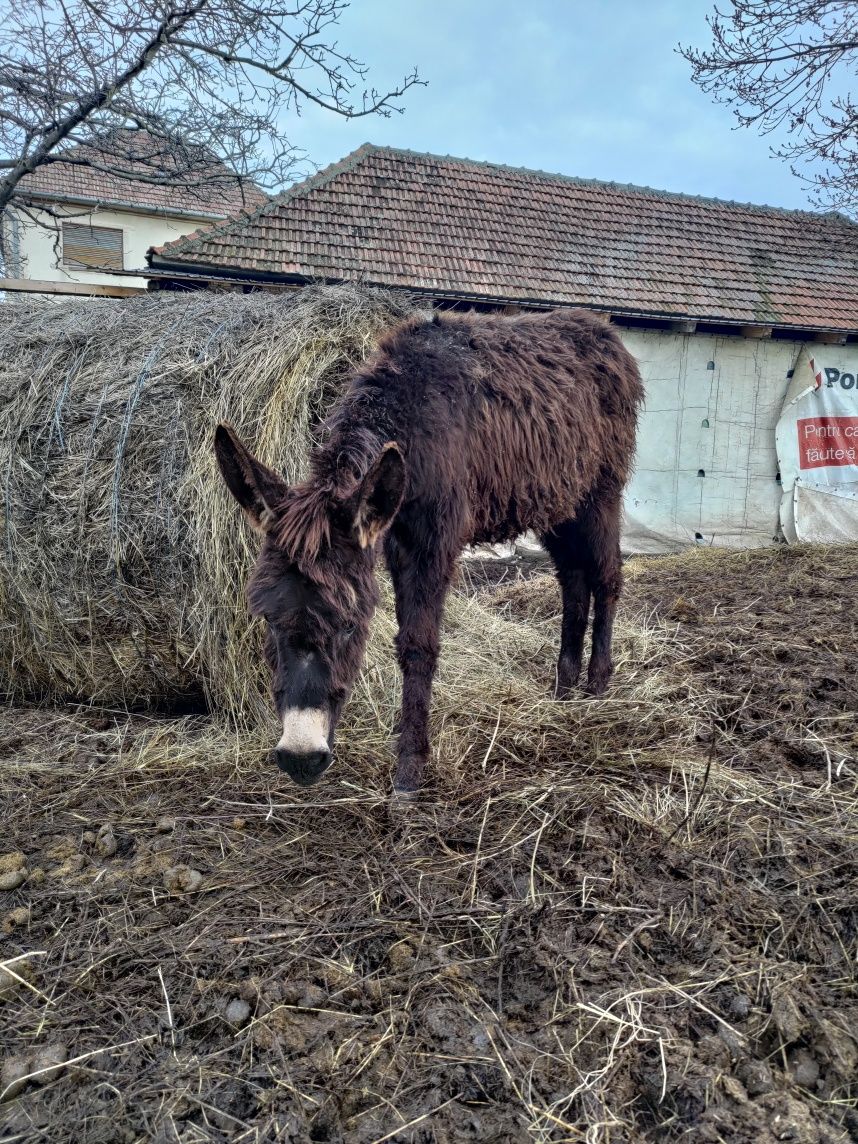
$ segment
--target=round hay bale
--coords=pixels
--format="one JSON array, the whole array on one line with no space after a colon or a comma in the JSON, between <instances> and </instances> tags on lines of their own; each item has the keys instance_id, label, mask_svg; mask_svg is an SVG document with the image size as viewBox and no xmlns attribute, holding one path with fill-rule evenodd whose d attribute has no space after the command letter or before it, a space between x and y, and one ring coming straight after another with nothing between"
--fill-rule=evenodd
<instances>
[{"instance_id":1,"label":"round hay bale","mask_svg":"<svg viewBox=\"0 0 858 1144\"><path fill-rule=\"evenodd\" d=\"M367 358L385 327L414 310L408 300L388 293L333 287L305 289L293 295L163 294L121 301L16 304L0 334L0 459L3 503L0 523L0 688L13 697L42 697L179 708L204 702L242 721L255 722L266 701L255 627L248 624L243 585L254 554L254 540L221 482L212 451L213 428L219 420L231 422L264 458L294 480L301 475L312 433L349 369Z\"/></svg>"}]
</instances>

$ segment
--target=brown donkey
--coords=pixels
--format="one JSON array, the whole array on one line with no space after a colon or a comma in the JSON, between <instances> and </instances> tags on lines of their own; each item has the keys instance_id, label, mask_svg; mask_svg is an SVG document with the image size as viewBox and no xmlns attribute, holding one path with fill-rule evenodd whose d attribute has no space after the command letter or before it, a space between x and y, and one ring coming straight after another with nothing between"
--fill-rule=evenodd
<instances>
[{"instance_id":1,"label":"brown donkey","mask_svg":"<svg viewBox=\"0 0 858 1144\"><path fill-rule=\"evenodd\" d=\"M329 766L335 726L362 661L370 620L379 597L373 569L381 546L393 581L399 630L396 645L404 682L394 791L404 795L417 791L429 752L428 719L444 600L460 553L467 544L511 540L530 528L540 535L555 564L562 592L562 628L556 695L566 697L579 678L591 596L593 600L592 648L586 690L594 696L604 691L612 673L611 634L621 583L619 536L622 492L634 455L637 413L643 394L638 368L609 323L584 311L564 310L511 317L443 314L402 322L386 336L374 358L356 372L325 422L325 442L311 453L309 479L293 488L251 454L227 426L218 426L214 445L224 480L264 540L247 592L252 612L267 621L266 655L272 671L274 703L284 731L273 753L277 764L303 786L315 782Z\"/></svg>"}]
</instances>

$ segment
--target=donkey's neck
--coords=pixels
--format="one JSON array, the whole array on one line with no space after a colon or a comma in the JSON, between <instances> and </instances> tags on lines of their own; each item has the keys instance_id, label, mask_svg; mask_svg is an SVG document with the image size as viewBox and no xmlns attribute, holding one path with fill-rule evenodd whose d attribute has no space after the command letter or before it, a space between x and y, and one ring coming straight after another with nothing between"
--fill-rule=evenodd
<instances>
[{"instance_id":1,"label":"donkey's neck","mask_svg":"<svg viewBox=\"0 0 858 1144\"><path fill-rule=\"evenodd\" d=\"M371 392L352 389L336 403L324 425L324 438L321 444L312 451L310 458L311 481L338 493L346 493L364 476L387 442L396 441L403 446L403 429L395 425L391 410L375 399Z\"/></svg>"}]
</instances>

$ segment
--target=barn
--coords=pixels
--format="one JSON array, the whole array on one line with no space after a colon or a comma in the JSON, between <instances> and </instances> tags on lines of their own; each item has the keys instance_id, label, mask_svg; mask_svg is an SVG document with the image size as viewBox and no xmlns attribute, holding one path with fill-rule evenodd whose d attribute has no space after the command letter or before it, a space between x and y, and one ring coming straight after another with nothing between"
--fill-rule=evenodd
<instances>
[{"instance_id":1,"label":"barn","mask_svg":"<svg viewBox=\"0 0 858 1144\"><path fill-rule=\"evenodd\" d=\"M626 498L625 546L631 552L660 553L692 545L756 548L780 540L843 540L858 537L858 387L858 225L844 217L714 200L366 144L305 182L300 182L258 209L148 251L150 289L294 289L311 282L357 282L409 291L437 307L516 310L577 305L608 314L641 364L648 393L635 474Z\"/></svg>"}]
</instances>

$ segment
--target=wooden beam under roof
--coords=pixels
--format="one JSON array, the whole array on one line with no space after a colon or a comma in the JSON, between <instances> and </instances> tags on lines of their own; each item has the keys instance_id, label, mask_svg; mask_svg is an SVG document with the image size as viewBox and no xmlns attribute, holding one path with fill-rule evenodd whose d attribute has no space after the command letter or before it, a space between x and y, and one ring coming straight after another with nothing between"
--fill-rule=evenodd
<instances>
[{"instance_id":1,"label":"wooden beam under roof","mask_svg":"<svg viewBox=\"0 0 858 1144\"><path fill-rule=\"evenodd\" d=\"M13 278L0 278L0 291L35 293L70 296L92 296L123 297L146 294L146 287L132 286L120 286L109 284L89 284L85 283Z\"/></svg>"}]
</instances>

